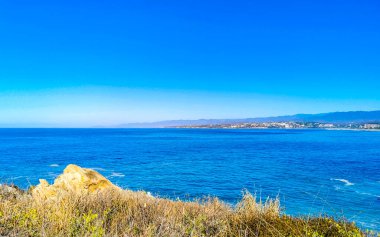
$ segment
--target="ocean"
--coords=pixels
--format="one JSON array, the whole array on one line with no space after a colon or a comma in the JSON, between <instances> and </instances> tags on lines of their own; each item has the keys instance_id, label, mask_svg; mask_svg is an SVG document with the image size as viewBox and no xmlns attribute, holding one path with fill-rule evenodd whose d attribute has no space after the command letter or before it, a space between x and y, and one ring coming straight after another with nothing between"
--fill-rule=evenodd
<instances>
[{"instance_id":1,"label":"ocean","mask_svg":"<svg viewBox=\"0 0 380 237\"><path fill-rule=\"evenodd\" d=\"M38 184L38 179L43 178L51 182L58 176L69 163L96 170L121 187L133 190L145 190L157 196L176 199L191 200L208 196L214 196L234 205L241 197L244 189L264 199L268 197L279 198L286 214L300 216L326 214L356 222L361 227L367 229L380 230L380 132L339 130L303 130L259 129L255 130L223 129L0 129L0 183L12 183L22 188Z\"/></svg>"}]
</instances>

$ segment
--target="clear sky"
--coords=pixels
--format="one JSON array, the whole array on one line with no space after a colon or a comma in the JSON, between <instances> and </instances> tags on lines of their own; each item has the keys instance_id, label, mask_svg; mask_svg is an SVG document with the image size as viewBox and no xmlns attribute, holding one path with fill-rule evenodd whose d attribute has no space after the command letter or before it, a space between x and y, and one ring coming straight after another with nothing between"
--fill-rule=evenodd
<instances>
[{"instance_id":1,"label":"clear sky","mask_svg":"<svg viewBox=\"0 0 380 237\"><path fill-rule=\"evenodd\" d=\"M319 112L380 109L380 2L376 0L279 1L163 0L92 1L52 0L40 1L0 0L0 126L51 126L70 127L113 126L121 123L153 121L171 119L225 118L237 118Z\"/></svg>"}]
</instances>

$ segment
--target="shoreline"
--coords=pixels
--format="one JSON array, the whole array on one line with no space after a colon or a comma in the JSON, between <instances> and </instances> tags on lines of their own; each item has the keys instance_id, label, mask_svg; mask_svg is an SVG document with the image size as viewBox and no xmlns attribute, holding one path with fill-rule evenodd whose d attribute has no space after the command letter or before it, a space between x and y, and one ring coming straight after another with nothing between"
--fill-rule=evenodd
<instances>
[{"instance_id":1,"label":"shoreline","mask_svg":"<svg viewBox=\"0 0 380 237\"><path fill-rule=\"evenodd\" d=\"M166 127L160 129L220 129L239 130L327 130L346 131L365 131L376 132L380 132L380 129L365 129L345 128L268 128L264 127L250 128L240 128L222 127ZM152 129L156 129L154 128L149 128Z\"/></svg>"}]
</instances>

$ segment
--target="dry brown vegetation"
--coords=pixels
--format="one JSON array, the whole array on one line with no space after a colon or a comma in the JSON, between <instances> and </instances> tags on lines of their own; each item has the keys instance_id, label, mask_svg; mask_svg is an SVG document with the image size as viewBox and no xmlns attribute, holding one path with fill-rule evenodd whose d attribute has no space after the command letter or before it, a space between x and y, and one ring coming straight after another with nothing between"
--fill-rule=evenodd
<instances>
[{"instance_id":1,"label":"dry brown vegetation","mask_svg":"<svg viewBox=\"0 0 380 237\"><path fill-rule=\"evenodd\" d=\"M15 195L0 193L0 236L310 236L314 237L325 236L364 236L354 224L334 220L326 217L304 218L296 218L281 214L278 200L268 200L262 203L249 193L245 193L241 201L234 208L215 198L209 198L195 202L174 201L167 199L155 198L143 192L121 191L113 192L100 192L96 194L86 195L73 194L64 196L58 199L44 201L35 199L26 193Z\"/></svg>"}]
</instances>

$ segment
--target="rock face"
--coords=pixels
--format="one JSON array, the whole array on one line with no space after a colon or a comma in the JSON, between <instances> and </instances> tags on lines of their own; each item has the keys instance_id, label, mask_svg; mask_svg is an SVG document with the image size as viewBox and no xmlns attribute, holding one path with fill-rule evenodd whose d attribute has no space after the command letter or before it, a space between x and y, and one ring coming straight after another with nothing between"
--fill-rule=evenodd
<instances>
[{"instance_id":1,"label":"rock face","mask_svg":"<svg viewBox=\"0 0 380 237\"><path fill-rule=\"evenodd\" d=\"M72 164L67 166L64 170L63 174L59 176L55 179L54 184L50 185L46 180L42 179L40 180L40 184L35 187L32 191L33 197L38 198L46 199L53 198L66 194L87 194L94 193L105 190L119 190L119 188L111 183L110 181L103 176L94 170L83 168Z\"/></svg>"},{"instance_id":2,"label":"rock face","mask_svg":"<svg viewBox=\"0 0 380 237\"><path fill-rule=\"evenodd\" d=\"M8 199L10 198L14 198L17 199L23 196L24 192L25 191L23 191L17 187L16 186L12 186L0 184L0 197L4 197Z\"/></svg>"}]
</instances>

